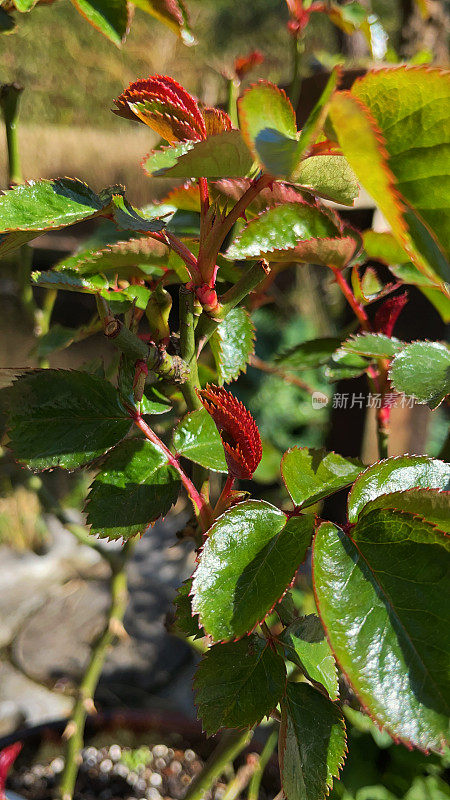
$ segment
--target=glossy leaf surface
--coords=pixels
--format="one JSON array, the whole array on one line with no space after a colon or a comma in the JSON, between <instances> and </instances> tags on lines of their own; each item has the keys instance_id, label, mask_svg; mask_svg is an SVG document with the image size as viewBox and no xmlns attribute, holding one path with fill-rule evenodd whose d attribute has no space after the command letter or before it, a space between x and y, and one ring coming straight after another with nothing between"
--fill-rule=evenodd
<instances>
[{"instance_id":1,"label":"glossy leaf surface","mask_svg":"<svg viewBox=\"0 0 450 800\"><path fill-rule=\"evenodd\" d=\"M89 462L108 451L128 433L131 423L114 387L106 380L84 372L49 369L30 373L17 380L11 389L10 436L10 446L16 459L27 464L32 470L43 470L60 466L70 470Z\"/></svg>"},{"instance_id":2,"label":"glossy leaf surface","mask_svg":"<svg viewBox=\"0 0 450 800\"><path fill-rule=\"evenodd\" d=\"M342 266L348 262L359 248L360 242L355 231L345 228L341 231L328 213L306 203L289 203L272 208L261 214L244 228L231 245L226 254L228 259L252 259L264 257L271 261L302 261L324 265Z\"/></svg>"},{"instance_id":3,"label":"glossy leaf surface","mask_svg":"<svg viewBox=\"0 0 450 800\"><path fill-rule=\"evenodd\" d=\"M132 238L125 241L120 241L101 247L82 250L72 256L63 259L52 268L56 271L72 270L83 275L94 273L119 273L121 277L142 273L153 275L163 274L162 266L168 264L169 256L167 246L148 237Z\"/></svg>"},{"instance_id":4,"label":"glossy leaf surface","mask_svg":"<svg viewBox=\"0 0 450 800\"><path fill-rule=\"evenodd\" d=\"M365 470L355 482L350 492L348 500L348 518L350 522L356 522L359 514L365 505L379 496L415 488L422 488L447 489L450 481L450 466L439 460L424 456L400 456L386 459L375 464Z\"/></svg>"},{"instance_id":5,"label":"glossy leaf surface","mask_svg":"<svg viewBox=\"0 0 450 800\"><path fill-rule=\"evenodd\" d=\"M439 530L417 517L404 513L375 509L363 517L352 530L351 537L331 523L325 523L318 529L313 548L313 573L317 606L329 640L338 661L362 704L379 724L384 726L392 736L421 749L440 749L446 736L450 696L448 649L450 622L448 607L441 599L448 596L450 568L450 540Z\"/></svg>"},{"instance_id":6,"label":"glossy leaf surface","mask_svg":"<svg viewBox=\"0 0 450 800\"><path fill-rule=\"evenodd\" d=\"M415 397L419 403L426 403L433 409L439 406L442 401L450 392L450 349L446 345L435 342L414 342L406 347L396 356L391 365L390 378L395 389L407 395Z\"/></svg>"},{"instance_id":7,"label":"glossy leaf surface","mask_svg":"<svg viewBox=\"0 0 450 800\"><path fill-rule=\"evenodd\" d=\"M236 379L241 372L245 371L250 357L254 350L254 342L255 334L254 327L247 311L241 307L236 307L230 311L224 320L218 327L210 339L210 344L216 364L219 384L228 383Z\"/></svg>"},{"instance_id":8,"label":"glossy leaf surface","mask_svg":"<svg viewBox=\"0 0 450 800\"><path fill-rule=\"evenodd\" d=\"M364 468L361 463L343 457L333 452L328 452L322 449L299 448L295 447L287 451L282 458L281 469L284 482L295 506L307 507L351 484Z\"/></svg>"},{"instance_id":9,"label":"glossy leaf surface","mask_svg":"<svg viewBox=\"0 0 450 800\"><path fill-rule=\"evenodd\" d=\"M199 614L202 625L215 641L240 637L251 631L267 614L282 595L292 580L300 563L304 560L311 538L314 521L312 516L293 517L288 520L283 512L266 502L254 500L241 503L224 513L212 526L202 550L199 563L193 579L193 610Z\"/></svg>"},{"instance_id":10,"label":"glossy leaf surface","mask_svg":"<svg viewBox=\"0 0 450 800\"><path fill-rule=\"evenodd\" d=\"M363 507L360 513L361 517L375 509L382 508L404 511L421 516L428 522L434 524L445 533L450 534L450 492L437 489L409 489L405 491L400 491L381 495Z\"/></svg>"},{"instance_id":11,"label":"glossy leaf surface","mask_svg":"<svg viewBox=\"0 0 450 800\"><path fill-rule=\"evenodd\" d=\"M184 636L189 637L200 638L205 635L199 624L198 615L192 614L192 602L190 594L192 587L192 578L188 578L178 589L174 602L176 611L175 626Z\"/></svg>"},{"instance_id":12,"label":"glossy leaf surface","mask_svg":"<svg viewBox=\"0 0 450 800\"><path fill-rule=\"evenodd\" d=\"M383 334L373 333L363 333L352 336L341 344L342 350L364 356L376 358L393 358L395 354L401 351L404 348L405 344L394 337L389 337Z\"/></svg>"},{"instance_id":13,"label":"glossy leaf surface","mask_svg":"<svg viewBox=\"0 0 450 800\"><path fill-rule=\"evenodd\" d=\"M127 540L133 536L145 534L146 529L160 517L165 515L178 498L180 483L178 474L174 468L170 466L164 453L149 441L138 439L130 439L118 446L108 458L91 486L87 501L87 521L91 526L91 533L103 538Z\"/></svg>"},{"instance_id":14,"label":"glossy leaf surface","mask_svg":"<svg viewBox=\"0 0 450 800\"><path fill-rule=\"evenodd\" d=\"M221 439L216 426L212 418L205 409L201 408L185 416L175 429L173 439L173 446L176 452L208 469L220 472L228 472Z\"/></svg>"},{"instance_id":15,"label":"glossy leaf surface","mask_svg":"<svg viewBox=\"0 0 450 800\"><path fill-rule=\"evenodd\" d=\"M233 130L210 136L205 141L191 142L182 142L170 147L165 147L154 151L144 158L142 165L145 172L156 177L166 177L189 178L205 177L210 178L243 177L249 174L252 168L253 159L239 131Z\"/></svg>"},{"instance_id":16,"label":"glossy leaf surface","mask_svg":"<svg viewBox=\"0 0 450 800\"><path fill-rule=\"evenodd\" d=\"M319 618L312 614L305 617L297 619L284 629L279 639L285 646L286 656L303 670L311 680L319 682L326 688L331 700L336 700L338 696L338 680L335 660L331 651Z\"/></svg>"},{"instance_id":17,"label":"glossy leaf surface","mask_svg":"<svg viewBox=\"0 0 450 800\"><path fill-rule=\"evenodd\" d=\"M286 673L283 659L273 650L265 639L254 634L239 641L215 645L206 652L199 665L194 680L195 700L203 727L208 735L215 734L221 727L242 729L257 724L275 708L284 693L286 684Z\"/></svg>"},{"instance_id":18,"label":"glossy leaf surface","mask_svg":"<svg viewBox=\"0 0 450 800\"><path fill-rule=\"evenodd\" d=\"M47 230L58 229L100 215L111 205L111 195L106 191L97 196L86 184L76 179L63 178L52 181L48 180L32 181L9 190L0 196L0 233L5 235L0 237L0 255L3 256Z\"/></svg>"},{"instance_id":19,"label":"glossy leaf surface","mask_svg":"<svg viewBox=\"0 0 450 800\"><path fill-rule=\"evenodd\" d=\"M287 800L322 800L328 794L333 782L333 777L337 777L344 760L346 752L346 736L344 720L341 709L308 683L288 683L286 697L282 704L282 716L279 741L279 756L282 785Z\"/></svg>"}]
</instances>

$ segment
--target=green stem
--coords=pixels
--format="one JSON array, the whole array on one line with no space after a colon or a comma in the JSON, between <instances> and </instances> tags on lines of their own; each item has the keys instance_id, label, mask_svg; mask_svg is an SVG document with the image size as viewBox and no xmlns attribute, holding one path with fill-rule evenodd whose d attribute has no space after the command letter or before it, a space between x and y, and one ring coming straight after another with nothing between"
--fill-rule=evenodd
<instances>
[{"instance_id":1,"label":"green stem","mask_svg":"<svg viewBox=\"0 0 450 800\"><path fill-rule=\"evenodd\" d=\"M194 298L194 292L181 285L179 295L180 337L180 344L181 356L185 363L188 367L189 371L186 381L182 384L181 389L187 406L189 410L195 410L201 407L201 403L196 393L196 389L200 386L199 382L196 353L195 335Z\"/></svg>"},{"instance_id":2,"label":"green stem","mask_svg":"<svg viewBox=\"0 0 450 800\"><path fill-rule=\"evenodd\" d=\"M142 340L118 319L111 315L105 315L102 319L105 336L123 353L136 361L145 361L149 369L168 380L178 383L182 383L188 378L189 369L182 359L177 356L172 356L166 352L165 348ZM101 302L98 309L103 313Z\"/></svg>"},{"instance_id":3,"label":"green stem","mask_svg":"<svg viewBox=\"0 0 450 800\"><path fill-rule=\"evenodd\" d=\"M269 272L269 268L266 260L261 260L253 265L239 280L236 284L219 299L220 309L217 315L214 319L204 312L202 314L198 322L196 329L197 348L199 352L229 312L235 307L263 281L267 276Z\"/></svg>"},{"instance_id":4,"label":"green stem","mask_svg":"<svg viewBox=\"0 0 450 800\"><path fill-rule=\"evenodd\" d=\"M83 745L86 716L94 710L93 698L102 670L107 652L117 635L123 628L123 620L128 600L126 567L134 543L130 541L124 545L120 561L112 571L110 584L111 598L111 603L105 626L92 649L90 659L79 688L78 696L72 714L65 731L66 740L65 765L62 775L59 790L59 794L62 800L72 800L80 761L80 755Z\"/></svg>"},{"instance_id":5,"label":"green stem","mask_svg":"<svg viewBox=\"0 0 450 800\"><path fill-rule=\"evenodd\" d=\"M302 64L305 47L303 35L302 35L292 37L293 49L293 60L292 79L289 91L289 98L295 111L299 103L302 83Z\"/></svg>"},{"instance_id":6,"label":"green stem","mask_svg":"<svg viewBox=\"0 0 450 800\"><path fill-rule=\"evenodd\" d=\"M38 309L35 314L35 330L38 340L42 338L48 331L50 327L51 318L58 293L58 289L47 289L44 296L43 305L42 309ZM49 368L49 362L47 358L40 357L38 361L38 366L41 368Z\"/></svg>"},{"instance_id":7,"label":"green stem","mask_svg":"<svg viewBox=\"0 0 450 800\"><path fill-rule=\"evenodd\" d=\"M235 759L249 743L253 735L253 731L236 731L232 730L225 733L217 747L207 761L203 769L191 784L185 796L185 800L203 800L205 794L224 771L227 765Z\"/></svg>"},{"instance_id":8,"label":"green stem","mask_svg":"<svg viewBox=\"0 0 450 800\"><path fill-rule=\"evenodd\" d=\"M10 84L3 84L0 88L0 104L3 114L5 123L8 155L8 165L9 185L12 186L23 183L23 180L20 163L20 156L18 138L17 121L19 108L20 98L23 88L19 84L14 83Z\"/></svg>"},{"instance_id":9,"label":"green stem","mask_svg":"<svg viewBox=\"0 0 450 800\"><path fill-rule=\"evenodd\" d=\"M228 80L228 113L230 117L233 128L238 128L239 124L237 108L237 101L239 96L240 88L240 81L235 77Z\"/></svg>"},{"instance_id":10,"label":"green stem","mask_svg":"<svg viewBox=\"0 0 450 800\"><path fill-rule=\"evenodd\" d=\"M258 800L260 786L264 771L270 759L277 744L278 738L278 730L275 728L270 734L258 760L257 767L251 779L248 793L247 800Z\"/></svg>"}]
</instances>

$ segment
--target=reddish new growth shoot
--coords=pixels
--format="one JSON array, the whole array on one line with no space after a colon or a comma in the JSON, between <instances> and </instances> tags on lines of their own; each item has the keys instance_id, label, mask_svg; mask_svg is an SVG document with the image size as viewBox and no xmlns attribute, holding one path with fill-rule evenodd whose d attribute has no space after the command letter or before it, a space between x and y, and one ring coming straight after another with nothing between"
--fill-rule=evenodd
<instances>
[{"instance_id":1,"label":"reddish new growth shoot","mask_svg":"<svg viewBox=\"0 0 450 800\"><path fill-rule=\"evenodd\" d=\"M5 788L7 777L12 765L17 757L22 748L22 744L19 741L3 749L0 753L0 800L6 800Z\"/></svg>"},{"instance_id":2,"label":"reddish new growth shoot","mask_svg":"<svg viewBox=\"0 0 450 800\"><path fill-rule=\"evenodd\" d=\"M377 311L375 315L373 326L375 331L391 337L392 335L395 324L401 312L408 301L408 295L406 291L405 293L386 299Z\"/></svg>"},{"instance_id":3,"label":"reddish new growth shoot","mask_svg":"<svg viewBox=\"0 0 450 800\"><path fill-rule=\"evenodd\" d=\"M202 403L213 419L217 427L223 444L230 477L250 480L262 457L262 446L259 431L253 418L245 406L230 393L222 387L207 384L206 388L197 392Z\"/></svg>"}]
</instances>

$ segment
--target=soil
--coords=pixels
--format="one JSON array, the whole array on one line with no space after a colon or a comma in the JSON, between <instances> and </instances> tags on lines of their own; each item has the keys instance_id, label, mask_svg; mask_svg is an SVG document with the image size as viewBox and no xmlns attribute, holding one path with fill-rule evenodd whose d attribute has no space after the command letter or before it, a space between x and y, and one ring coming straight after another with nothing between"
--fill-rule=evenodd
<instances>
[{"instance_id":1,"label":"soil","mask_svg":"<svg viewBox=\"0 0 450 800\"><path fill-rule=\"evenodd\" d=\"M183 800L190 783L201 770L204 764L202 757L192 749L179 749L158 743L152 747L142 747L137 750L113 744L108 747L97 748L92 745L84 748L73 800ZM27 800L53 800L57 795L57 788L64 765L63 756L56 756L46 764L38 763L31 766L18 766L9 775L6 787ZM221 800L226 790L226 782L217 781L210 792L204 794L204 800ZM278 788L272 775L268 776L271 789L261 786L259 800L268 800L277 794ZM257 754L251 754L248 758L255 758Z\"/></svg>"},{"instance_id":2,"label":"soil","mask_svg":"<svg viewBox=\"0 0 450 800\"><path fill-rule=\"evenodd\" d=\"M167 798L182 800L191 781L204 765L201 759L192 749L176 750L161 744L135 751L114 744L109 747L99 748L88 746L82 752L82 761L79 772L74 800L161 800ZM31 767L18 768L9 778L7 786L28 800L53 800L58 782L64 766L64 759L58 755L48 765L36 764ZM210 798L221 797L214 792Z\"/></svg>"}]
</instances>

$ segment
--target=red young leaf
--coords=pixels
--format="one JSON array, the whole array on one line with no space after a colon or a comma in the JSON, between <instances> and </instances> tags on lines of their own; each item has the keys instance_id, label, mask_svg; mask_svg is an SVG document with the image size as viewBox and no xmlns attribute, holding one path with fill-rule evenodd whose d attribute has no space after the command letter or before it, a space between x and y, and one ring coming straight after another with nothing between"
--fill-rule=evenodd
<instances>
[{"instance_id":1,"label":"red young leaf","mask_svg":"<svg viewBox=\"0 0 450 800\"><path fill-rule=\"evenodd\" d=\"M22 747L22 743L18 742L3 749L0 753L0 800L6 800L5 787L8 774L11 767L18 755Z\"/></svg>"},{"instance_id":2,"label":"red young leaf","mask_svg":"<svg viewBox=\"0 0 450 800\"><path fill-rule=\"evenodd\" d=\"M222 110L211 107L201 107L201 112L204 122L207 136L218 134L226 131L230 131L232 128L231 120L228 114Z\"/></svg>"},{"instance_id":3,"label":"red young leaf","mask_svg":"<svg viewBox=\"0 0 450 800\"><path fill-rule=\"evenodd\" d=\"M396 322L402 310L408 301L408 295L406 291L403 294L392 297L384 301L376 313L374 320L374 327L375 331L382 333L389 337L391 337Z\"/></svg>"},{"instance_id":4,"label":"red young leaf","mask_svg":"<svg viewBox=\"0 0 450 800\"><path fill-rule=\"evenodd\" d=\"M250 480L262 457L262 446L259 431L253 418L245 406L230 393L222 387L207 385L205 389L198 391L198 395L205 408L212 417L218 429L222 442L230 476Z\"/></svg>"},{"instance_id":5,"label":"red young leaf","mask_svg":"<svg viewBox=\"0 0 450 800\"><path fill-rule=\"evenodd\" d=\"M237 78L241 81L244 76L255 67L261 64L264 60L264 56L259 50L254 50L246 55L236 58L234 64L234 70Z\"/></svg>"},{"instance_id":6,"label":"red young leaf","mask_svg":"<svg viewBox=\"0 0 450 800\"><path fill-rule=\"evenodd\" d=\"M170 77L157 75L131 83L114 102L117 107L113 112L127 119L139 120L150 127L169 142L180 141L199 140L207 138L207 131L204 119L196 101L183 87Z\"/></svg>"}]
</instances>

